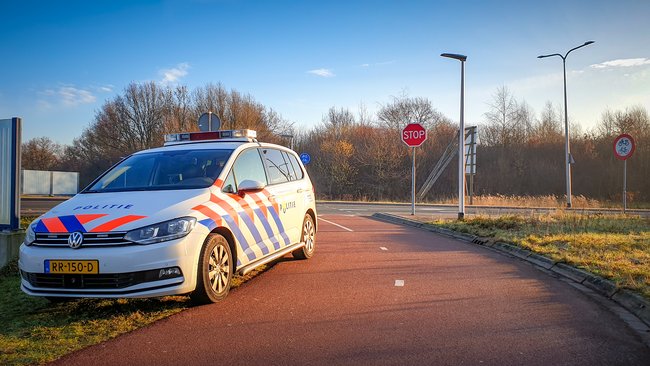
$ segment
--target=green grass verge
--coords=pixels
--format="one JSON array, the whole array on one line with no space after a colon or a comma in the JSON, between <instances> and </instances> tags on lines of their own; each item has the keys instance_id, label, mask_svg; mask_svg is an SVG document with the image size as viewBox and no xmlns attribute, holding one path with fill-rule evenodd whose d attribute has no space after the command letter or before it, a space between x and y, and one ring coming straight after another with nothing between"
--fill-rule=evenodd
<instances>
[{"instance_id":1,"label":"green grass verge","mask_svg":"<svg viewBox=\"0 0 650 366\"><path fill-rule=\"evenodd\" d=\"M613 215L582 215L566 213L558 213L549 215L527 216L478 217L469 218L464 221L437 221L432 224L450 229L517 245L532 251L588 271L613 281L620 287L635 291L650 299L650 219L635 216Z\"/></svg>"},{"instance_id":2,"label":"green grass verge","mask_svg":"<svg viewBox=\"0 0 650 366\"><path fill-rule=\"evenodd\" d=\"M81 299L63 303L53 304L42 298L28 296L20 290L20 279L17 273L17 263L14 261L0 272L0 329L0 365L17 365L40 364L54 360L66 354L109 339L144 326L182 311L192 305L188 297L176 296L148 299ZM265 265L244 277L236 276L233 280L233 288L238 286L267 269Z\"/></svg>"}]
</instances>

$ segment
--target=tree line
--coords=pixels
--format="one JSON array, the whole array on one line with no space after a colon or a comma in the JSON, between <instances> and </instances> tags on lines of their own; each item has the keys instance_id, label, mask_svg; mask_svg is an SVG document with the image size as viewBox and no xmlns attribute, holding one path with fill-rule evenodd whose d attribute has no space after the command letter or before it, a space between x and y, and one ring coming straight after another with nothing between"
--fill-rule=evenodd
<instances>
[{"instance_id":1,"label":"tree line","mask_svg":"<svg viewBox=\"0 0 650 366\"><path fill-rule=\"evenodd\" d=\"M129 84L121 94L107 101L96 113L93 121L71 145L61 146L44 136L23 143L23 169L78 171L83 186L107 168L132 152L162 145L164 133L197 131L197 116L209 110L220 117L223 129L249 128L257 130L259 140L287 145L289 141L281 135L293 134L295 151L309 153L313 160L307 167L320 199L410 200L410 149L400 140L400 131L407 123L418 122L427 127L429 139L416 151L417 175L416 187L420 187L447 147L457 136L458 124L439 112L428 98L404 96L394 97L372 114L362 105L356 110L332 107L324 114L321 123L309 130L298 130L278 113L258 102L250 95L227 89L222 84L210 84L191 90L184 86L168 87L153 83ZM563 110L549 102L537 113L524 101L520 101L504 86L496 90L479 125L478 165L474 190L477 195L565 195ZM622 162L613 157L613 140L619 133L628 133L635 138L637 147L633 157L628 160L628 200L650 203L650 145L650 116L642 106L632 106L623 110L604 110L595 128L586 132L570 121L571 151L573 159L573 194L601 200L620 200L622 196ZM455 196L458 171L450 164L425 198L430 201Z\"/></svg>"}]
</instances>

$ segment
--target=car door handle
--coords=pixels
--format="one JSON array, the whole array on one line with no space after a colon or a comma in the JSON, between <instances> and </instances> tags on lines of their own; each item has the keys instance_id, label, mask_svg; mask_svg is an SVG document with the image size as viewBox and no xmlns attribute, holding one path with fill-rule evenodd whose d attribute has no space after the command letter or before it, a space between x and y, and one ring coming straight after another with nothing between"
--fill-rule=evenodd
<instances>
[{"instance_id":1,"label":"car door handle","mask_svg":"<svg viewBox=\"0 0 650 366\"><path fill-rule=\"evenodd\" d=\"M297 193L303 193L304 191L304 189L300 188L298 190L297 188Z\"/></svg>"}]
</instances>

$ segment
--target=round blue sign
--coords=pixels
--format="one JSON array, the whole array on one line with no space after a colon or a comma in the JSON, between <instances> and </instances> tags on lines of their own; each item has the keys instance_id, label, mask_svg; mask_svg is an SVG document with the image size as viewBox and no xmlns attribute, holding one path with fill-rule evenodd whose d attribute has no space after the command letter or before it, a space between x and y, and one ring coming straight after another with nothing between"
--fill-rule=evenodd
<instances>
[{"instance_id":1,"label":"round blue sign","mask_svg":"<svg viewBox=\"0 0 650 366\"><path fill-rule=\"evenodd\" d=\"M301 153L300 156L300 158L302 162L304 165L308 164L311 160L311 158L309 154L307 153Z\"/></svg>"}]
</instances>

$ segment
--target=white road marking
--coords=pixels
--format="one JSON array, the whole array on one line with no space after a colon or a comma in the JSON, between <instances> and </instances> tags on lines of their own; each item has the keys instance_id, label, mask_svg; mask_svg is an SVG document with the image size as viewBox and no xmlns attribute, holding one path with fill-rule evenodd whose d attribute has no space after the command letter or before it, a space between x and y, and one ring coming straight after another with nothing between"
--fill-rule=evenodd
<instances>
[{"instance_id":1,"label":"white road marking","mask_svg":"<svg viewBox=\"0 0 650 366\"><path fill-rule=\"evenodd\" d=\"M395 286L398 287L403 287L405 282L404 280L395 280Z\"/></svg>"},{"instance_id":2,"label":"white road marking","mask_svg":"<svg viewBox=\"0 0 650 366\"><path fill-rule=\"evenodd\" d=\"M320 220L324 221L338 227L350 232L353 232L353 230L351 229L336 223L321 218Z\"/></svg>"},{"instance_id":3,"label":"white road marking","mask_svg":"<svg viewBox=\"0 0 650 366\"><path fill-rule=\"evenodd\" d=\"M383 251L387 251L389 249L385 247L381 247L379 248Z\"/></svg>"}]
</instances>

